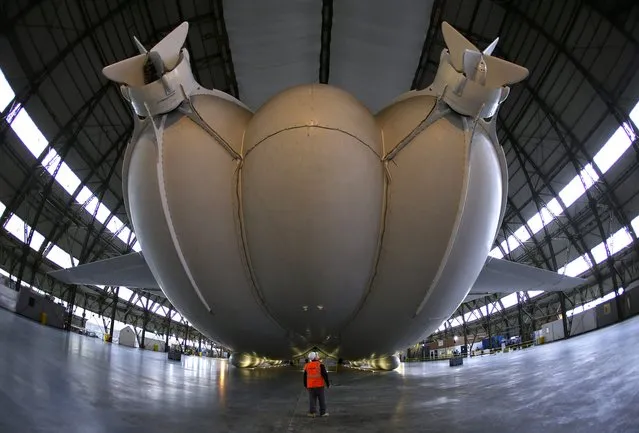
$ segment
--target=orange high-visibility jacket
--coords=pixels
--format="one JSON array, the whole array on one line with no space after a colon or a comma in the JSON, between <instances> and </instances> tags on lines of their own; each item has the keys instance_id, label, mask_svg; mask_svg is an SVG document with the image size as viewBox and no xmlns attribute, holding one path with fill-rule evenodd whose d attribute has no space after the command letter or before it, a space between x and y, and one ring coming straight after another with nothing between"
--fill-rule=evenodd
<instances>
[{"instance_id":1,"label":"orange high-visibility jacket","mask_svg":"<svg viewBox=\"0 0 639 433\"><path fill-rule=\"evenodd\" d=\"M311 361L304 366L304 370L307 374L307 388L321 388L325 386L325 383L321 373L321 363L318 361Z\"/></svg>"}]
</instances>

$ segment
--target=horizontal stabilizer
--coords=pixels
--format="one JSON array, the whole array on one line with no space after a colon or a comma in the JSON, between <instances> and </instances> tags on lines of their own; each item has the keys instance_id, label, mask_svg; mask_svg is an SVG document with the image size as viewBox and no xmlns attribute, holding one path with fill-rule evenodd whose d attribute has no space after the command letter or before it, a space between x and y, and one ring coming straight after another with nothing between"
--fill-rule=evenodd
<instances>
[{"instance_id":1,"label":"horizontal stabilizer","mask_svg":"<svg viewBox=\"0 0 639 433\"><path fill-rule=\"evenodd\" d=\"M520 291L532 291L536 290L551 291L562 291L574 288L585 283L584 279L566 276L550 271L506 260L489 257L484 267L466 299L477 298L478 296L499 293L514 293Z\"/></svg>"},{"instance_id":2,"label":"horizontal stabilizer","mask_svg":"<svg viewBox=\"0 0 639 433\"><path fill-rule=\"evenodd\" d=\"M99 285L112 286L122 286L130 288L151 289L159 289L159 285L152 274L141 252L135 252L129 254L81 265L71 268L55 271L50 273L51 276L67 284Z\"/></svg>"}]
</instances>

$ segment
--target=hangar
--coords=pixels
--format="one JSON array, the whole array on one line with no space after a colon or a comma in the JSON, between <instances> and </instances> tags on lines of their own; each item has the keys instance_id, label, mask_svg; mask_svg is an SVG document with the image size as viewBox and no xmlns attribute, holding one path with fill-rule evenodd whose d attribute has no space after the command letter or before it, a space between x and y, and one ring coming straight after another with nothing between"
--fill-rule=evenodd
<instances>
[{"instance_id":1,"label":"hangar","mask_svg":"<svg viewBox=\"0 0 639 433\"><path fill-rule=\"evenodd\" d=\"M467 1L334 2L164 1L83 2L47 1L3 4L0 31L0 212L0 271L4 275L1 302L8 309L52 327L98 334L101 340L117 341L118 331L126 330L128 345L150 348L149 354L46 328L1 310L3 345L10 353L1 373L9 386L0 393L3 408L0 425L6 431L35 431L80 425L79 432L106 425L119 432L135 426L155 431L205 427L222 431L304 431L315 427L295 415L303 412L294 382L284 370L234 371L224 361L185 357L180 371L153 349L171 345L224 358L227 349L199 332L156 288L62 284L48 273L141 250L126 212L122 188L123 157L133 129L131 113L118 88L99 73L104 66L136 54L132 33L148 48L183 21L191 23L187 47L196 80L208 88L222 90L255 110L280 90L303 83L325 83L346 89L374 113L402 92L427 87L433 80L444 44L440 29L446 20L480 48L500 37L494 55L529 68L530 77L512 88L497 117L497 133L508 163L508 203L490 256L586 279L586 283L570 291L477 295L461 304L434 334L406 349L401 367L375 383L371 375L353 370L336 377L331 423L316 428L357 430L371 425L386 431L430 428L477 431L510 427L519 419L531 430L632 431L632 381L637 319L621 322L637 313L639 206L637 164L639 110L637 5L630 1ZM556 411L560 401L590 393L616 394L623 402L574 400L579 409ZM501 407L487 407L490 417L473 417L463 408L495 397L488 385L497 383ZM448 370L448 363L426 363L457 354L472 355L461 370ZM248 425L243 418L256 403L246 395L257 380L256 400L267 401ZM593 374L570 394L548 390L587 375ZM473 388L456 387L454 380L469 380ZM517 376L516 365L530 370L530 376ZM284 384L271 394L269 380ZM519 389L499 388L512 379ZM215 406L214 415L206 418L205 406ZM526 411L536 404L548 414ZM577 354L591 354L593 362L577 358ZM595 407L609 415L593 416ZM123 415L115 422L108 412Z\"/></svg>"}]
</instances>

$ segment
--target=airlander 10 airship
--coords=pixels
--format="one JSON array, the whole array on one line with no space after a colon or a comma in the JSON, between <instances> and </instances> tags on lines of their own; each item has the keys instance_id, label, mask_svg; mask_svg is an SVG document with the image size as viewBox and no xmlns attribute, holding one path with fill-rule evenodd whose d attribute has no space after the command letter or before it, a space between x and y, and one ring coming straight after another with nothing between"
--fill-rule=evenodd
<instances>
[{"instance_id":1,"label":"airlander 10 airship","mask_svg":"<svg viewBox=\"0 0 639 433\"><path fill-rule=\"evenodd\" d=\"M103 68L104 76L117 83L134 113L135 128L124 157L123 188L126 211L143 251L52 273L66 283L159 288L170 301L201 333L233 350L232 363L239 367L255 366L263 359L291 359L313 348L346 360L367 360L374 368L393 369L399 364L395 353L433 332L468 296L533 289L562 290L582 284L582 280L488 256L503 218L507 199L507 163L496 134L496 113L510 91L508 86L524 79L529 72L525 68L492 56L497 40L482 52L445 22L442 29L446 45L433 84L424 90L406 92L375 116L348 92L328 85L312 84L293 87L274 96L254 113L233 96L198 85L191 71L188 51L183 48L189 25L184 22L149 51L136 41L141 54Z\"/></svg>"}]
</instances>

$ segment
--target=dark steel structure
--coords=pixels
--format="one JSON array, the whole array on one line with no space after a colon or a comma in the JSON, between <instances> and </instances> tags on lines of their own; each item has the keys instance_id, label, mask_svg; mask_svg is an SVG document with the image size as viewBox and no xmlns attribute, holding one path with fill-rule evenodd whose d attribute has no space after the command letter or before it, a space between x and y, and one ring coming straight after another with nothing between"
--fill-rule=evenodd
<instances>
[{"instance_id":1,"label":"dark steel structure","mask_svg":"<svg viewBox=\"0 0 639 433\"><path fill-rule=\"evenodd\" d=\"M629 284L639 277L639 241L630 223L639 213L639 130L628 115L639 99L639 7L634 1L472 0L434 0L421 52L414 53L418 67L406 89L421 89L432 81L442 48L441 21L448 21L482 49L498 35L502 38L495 55L530 68L529 79L515 87L499 113L498 134L509 163L509 203L496 247L556 197L564 212L536 234L514 251L501 250L507 259L555 271L585 253L596 264L591 249L625 226L633 243L618 254L607 252L608 257L584 273L590 283L567 294L548 293L531 299L524 293L516 306L499 310L463 326L463 335L494 334L528 335L540 324L566 314L567 310ZM0 219L3 227L14 213L45 238L37 252L28 246L35 232L27 229L23 243L3 230L0 234L0 267L22 281L111 320L116 319L162 335L168 331L198 339L196 331L155 314L160 305L174 310L165 298L139 289L127 300L118 299L118 289L62 285L45 274L59 267L45 256L55 244L84 263L130 252L136 240L133 235L125 242L105 228L113 216L128 224L121 191L122 157L132 130L131 114L115 86L100 75L101 67L136 54L129 35L134 34L147 46L153 45L181 21L188 20L191 26L187 44L196 78L206 87L219 89L241 99L227 32L222 0L148 0L89 2L78 0L22 0L0 4L0 67L16 95L0 115L0 201L7 206ZM321 15L321 52L318 60L319 82L330 82L331 25L338 12L331 0L318 1L317 13ZM36 160L10 126L20 109L24 108L49 141L47 149ZM622 125L633 144L605 174L591 161L604 143ZM51 147L61 158L46 162L56 165L55 174L64 161L82 181L73 194L68 194L42 166ZM558 194L585 167L599 176L592 188L582 179L586 194L568 207ZM74 200L85 184L112 212L104 224L88 213ZM457 315L497 302L500 294L460 305ZM156 304L155 311L135 304L142 295ZM563 321L568 336L570 322Z\"/></svg>"}]
</instances>

